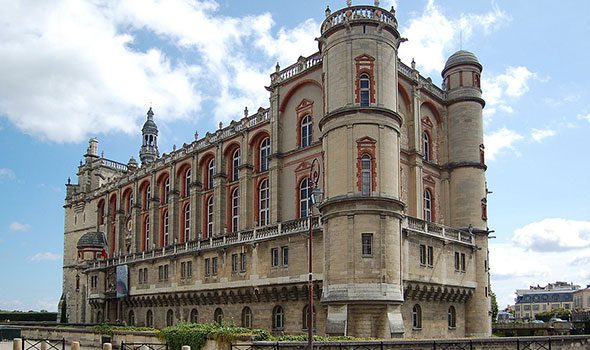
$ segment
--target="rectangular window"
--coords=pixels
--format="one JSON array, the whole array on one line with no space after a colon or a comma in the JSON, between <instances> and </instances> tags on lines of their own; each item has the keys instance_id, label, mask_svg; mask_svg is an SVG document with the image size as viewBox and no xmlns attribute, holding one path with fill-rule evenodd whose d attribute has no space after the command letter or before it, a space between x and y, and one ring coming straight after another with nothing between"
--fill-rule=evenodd
<instances>
[{"instance_id":1,"label":"rectangular window","mask_svg":"<svg viewBox=\"0 0 590 350\"><path fill-rule=\"evenodd\" d=\"M186 277L186 264L185 262L181 262L181 279L185 279Z\"/></svg>"},{"instance_id":2,"label":"rectangular window","mask_svg":"<svg viewBox=\"0 0 590 350\"><path fill-rule=\"evenodd\" d=\"M466 258L465 253L461 253L460 256L460 268L461 272L465 272L466 270Z\"/></svg>"},{"instance_id":3,"label":"rectangular window","mask_svg":"<svg viewBox=\"0 0 590 350\"><path fill-rule=\"evenodd\" d=\"M213 275L217 275L218 271L218 257L213 257L212 260L212 273Z\"/></svg>"},{"instance_id":4,"label":"rectangular window","mask_svg":"<svg viewBox=\"0 0 590 350\"><path fill-rule=\"evenodd\" d=\"M204 272L205 276L210 276L211 272L211 263L209 258L206 258L204 262Z\"/></svg>"},{"instance_id":5,"label":"rectangular window","mask_svg":"<svg viewBox=\"0 0 590 350\"><path fill-rule=\"evenodd\" d=\"M271 265L272 267L276 267L279 266L279 252L278 248L272 248L271 251Z\"/></svg>"},{"instance_id":6,"label":"rectangular window","mask_svg":"<svg viewBox=\"0 0 590 350\"><path fill-rule=\"evenodd\" d=\"M420 250L419 254L420 258L420 264L422 265L426 265L426 245L420 244Z\"/></svg>"},{"instance_id":7,"label":"rectangular window","mask_svg":"<svg viewBox=\"0 0 590 350\"><path fill-rule=\"evenodd\" d=\"M143 284L143 269L139 269L138 272L138 284Z\"/></svg>"},{"instance_id":8,"label":"rectangular window","mask_svg":"<svg viewBox=\"0 0 590 350\"><path fill-rule=\"evenodd\" d=\"M420 249L419 253L420 257L420 264L424 266L433 267L434 257L433 247L422 244L420 244Z\"/></svg>"},{"instance_id":9,"label":"rectangular window","mask_svg":"<svg viewBox=\"0 0 590 350\"><path fill-rule=\"evenodd\" d=\"M434 266L433 265L433 259L434 261L433 252L433 248L432 246L428 246L427 255L427 265L430 267Z\"/></svg>"},{"instance_id":10,"label":"rectangular window","mask_svg":"<svg viewBox=\"0 0 590 350\"><path fill-rule=\"evenodd\" d=\"M232 262L232 272L234 273L238 271L238 254L232 254L231 260Z\"/></svg>"},{"instance_id":11,"label":"rectangular window","mask_svg":"<svg viewBox=\"0 0 590 350\"><path fill-rule=\"evenodd\" d=\"M533 306L533 311L539 311L539 306L540 305L536 304L531 305Z\"/></svg>"},{"instance_id":12,"label":"rectangular window","mask_svg":"<svg viewBox=\"0 0 590 350\"><path fill-rule=\"evenodd\" d=\"M524 305L524 306L523 310L526 311L530 311L531 310L530 305Z\"/></svg>"},{"instance_id":13,"label":"rectangular window","mask_svg":"<svg viewBox=\"0 0 590 350\"><path fill-rule=\"evenodd\" d=\"M288 266L289 260L289 248L287 247L283 247L281 248L282 258L282 265L284 266Z\"/></svg>"},{"instance_id":14,"label":"rectangular window","mask_svg":"<svg viewBox=\"0 0 590 350\"><path fill-rule=\"evenodd\" d=\"M158 273L159 281L163 281L164 277L163 265L159 265L161 266L158 266Z\"/></svg>"},{"instance_id":15,"label":"rectangular window","mask_svg":"<svg viewBox=\"0 0 590 350\"><path fill-rule=\"evenodd\" d=\"M459 272L465 272L466 270L466 258L465 253L455 252L455 270Z\"/></svg>"},{"instance_id":16,"label":"rectangular window","mask_svg":"<svg viewBox=\"0 0 590 350\"><path fill-rule=\"evenodd\" d=\"M241 253L240 256L240 271L242 272L246 272L246 264L247 262L246 253Z\"/></svg>"},{"instance_id":17,"label":"rectangular window","mask_svg":"<svg viewBox=\"0 0 590 350\"><path fill-rule=\"evenodd\" d=\"M169 274L169 265L167 264L165 265L164 266L164 280L168 280Z\"/></svg>"},{"instance_id":18,"label":"rectangular window","mask_svg":"<svg viewBox=\"0 0 590 350\"><path fill-rule=\"evenodd\" d=\"M370 233L363 233L362 236L362 255L365 256L371 256L372 254L372 239L373 235Z\"/></svg>"},{"instance_id":19,"label":"rectangular window","mask_svg":"<svg viewBox=\"0 0 590 350\"><path fill-rule=\"evenodd\" d=\"M192 278L192 261L188 261L187 263L186 261L187 267L187 278Z\"/></svg>"}]
</instances>

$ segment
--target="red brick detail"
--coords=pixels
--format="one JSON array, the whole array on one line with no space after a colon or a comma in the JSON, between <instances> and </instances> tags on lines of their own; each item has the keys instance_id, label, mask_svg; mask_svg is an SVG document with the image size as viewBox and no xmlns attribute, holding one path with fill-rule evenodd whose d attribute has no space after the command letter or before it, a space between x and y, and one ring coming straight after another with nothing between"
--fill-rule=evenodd
<instances>
[{"instance_id":1,"label":"red brick detail","mask_svg":"<svg viewBox=\"0 0 590 350\"><path fill-rule=\"evenodd\" d=\"M357 140L357 189L360 193L362 190L362 164L361 160L364 155L369 155L371 159L371 168L372 172L371 181L371 192L376 190L377 176L376 151L376 140L366 136L362 138Z\"/></svg>"},{"instance_id":2,"label":"red brick detail","mask_svg":"<svg viewBox=\"0 0 590 350\"><path fill-rule=\"evenodd\" d=\"M280 105L279 110L282 114L284 112L288 103L290 99L296 91L303 87L304 85L309 84L313 85L317 87L322 91L323 91L322 84L321 84L315 80L310 79L306 79L300 81L296 84L290 89L289 90L283 99Z\"/></svg>"},{"instance_id":3,"label":"red brick detail","mask_svg":"<svg viewBox=\"0 0 590 350\"><path fill-rule=\"evenodd\" d=\"M313 106L314 102L307 99L303 99L299 104L296 109L297 121L297 146L301 148L301 127L302 119L308 115L312 117L312 129L311 127L312 135L312 141L313 139Z\"/></svg>"},{"instance_id":4,"label":"red brick detail","mask_svg":"<svg viewBox=\"0 0 590 350\"><path fill-rule=\"evenodd\" d=\"M370 84L370 103L375 103L375 86L374 67L374 63L375 59L368 55L364 54L355 58L356 73L355 86L355 103L360 103L360 77L362 74L366 74L369 76Z\"/></svg>"}]
</instances>

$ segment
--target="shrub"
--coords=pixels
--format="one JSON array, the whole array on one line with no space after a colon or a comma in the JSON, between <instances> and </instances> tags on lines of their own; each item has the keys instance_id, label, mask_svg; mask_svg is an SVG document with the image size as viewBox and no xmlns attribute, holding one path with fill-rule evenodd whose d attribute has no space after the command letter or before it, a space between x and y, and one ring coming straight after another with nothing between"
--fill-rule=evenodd
<instances>
[{"instance_id":1,"label":"shrub","mask_svg":"<svg viewBox=\"0 0 590 350\"><path fill-rule=\"evenodd\" d=\"M213 339L218 341L231 342L243 337L258 341L267 340L271 337L267 330L256 329L252 329L219 323L196 324L190 323L185 323L165 328L159 332L159 337L168 344L169 349L174 350L180 350L183 345L189 345L193 349L198 350L203 347L207 339Z\"/></svg>"}]
</instances>

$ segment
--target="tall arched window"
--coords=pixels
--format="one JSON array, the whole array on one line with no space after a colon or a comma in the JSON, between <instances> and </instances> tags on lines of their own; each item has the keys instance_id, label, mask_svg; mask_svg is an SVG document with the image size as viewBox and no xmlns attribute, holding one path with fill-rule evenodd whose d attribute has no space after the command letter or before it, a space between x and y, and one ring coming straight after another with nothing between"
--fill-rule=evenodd
<instances>
[{"instance_id":1,"label":"tall arched window","mask_svg":"<svg viewBox=\"0 0 590 350\"><path fill-rule=\"evenodd\" d=\"M272 329L275 330L280 330L284 329L284 309L279 305L278 305L273 308L272 321Z\"/></svg>"},{"instance_id":2,"label":"tall arched window","mask_svg":"<svg viewBox=\"0 0 590 350\"><path fill-rule=\"evenodd\" d=\"M269 208L270 203L269 202L269 195L268 178L261 181L259 188L259 226L265 226L270 223Z\"/></svg>"},{"instance_id":3,"label":"tall arched window","mask_svg":"<svg viewBox=\"0 0 590 350\"><path fill-rule=\"evenodd\" d=\"M216 308L214 312L214 322L219 323L221 323L223 320L223 310L220 308Z\"/></svg>"},{"instance_id":4,"label":"tall arched window","mask_svg":"<svg viewBox=\"0 0 590 350\"><path fill-rule=\"evenodd\" d=\"M146 210L150 208L151 196L151 187L149 184L146 188L146 195L145 197L146 201L144 207Z\"/></svg>"},{"instance_id":5,"label":"tall arched window","mask_svg":"<svg viewBox=\"0 0 590 350\"><path fill-rule=\"evenodd\" d=\"M267 171L269 166L270 146L270 138L267 137L262 140L260 144L259 157L259 164L260 168L259 171L264 172L262 171Z\"/></svg>"},{"instance_id":6,"label":"tall arched window","mask_svg":"<svg viewBox=\"0 0 590 350\"><path fill-rule=\"evenodd\" d=\"M169 327L173 325L174 321L174 313L172 309L170 309L167 311L166 320L166 325Z\"/></svg>"},{"instance_id":7,"label":"tall arched window","mask_svg":"<svg viewBox=\"0 0 590 350\"><path fill-rule=\"evenodd\" d=\"M252 312L250 308L246 306L242 309L241 326L247 328L251 328L252 326Z\"/></svg>"},{"instance_id":8,"label":"tall arched window","mask_svg":"<svg viewBox=\"0 0 590 350\"><path fill-rule=\"evenodd\" d=\"M423 159L426 161L430 161L431 159L431 155L430 138L428 133L427 132L423 132L422 138L423 150Z\"/></svg>"},{"instance_id":9,"label":"tall arched window","mask_svg":"<svg viewBox=\"0 0 590 350\"><path fill-rule=\"evenodd\" d=\"M191 179L192 173L191 168L188 168L185 173L184 182L184 191L183 195L186 197L190 196L190 189Z\"/></svg>"},{"instance_id":10,"label":"tall arched window","mask_svg":"<svg viewBox=\"0 0 590 350\"><path fill-rule=\"evenodd\" d=\"M237 187L232 191L231 198L231 213L232 217L231 222L231 232L235 232L239 231L239 188Z\"/></svg>"},{"instance_id":11,"label":"tall arched window","mask_svg":"<svg viewBox=\"0 0 590 350\"><path fill-rule=\"evenodd\" d=\"M131 310L128 315L128 325L131 326L135 326L135 317L134 312L135 311Z\"/></svg>"},{"instance_id":12,"label":"tall arched window","mask_svg":"<svg viewBox=\"0 0 590 350\"><path fill-rule=\"evenodd\" d=\"M198 310L196 309L192 309L190 313L190 322L193 323L198 323Z\"/></svg>"},{"instance_id":13,"label":"tall arched window","mask_svg":"<svg viewBox=\"0 0 590 350\"><path fill-rule=\"evenodd\" d=\"M450 306L448 310L448 327L451 328L455 328L456 326L456 311L454 307L455 306Z\"/></svg>"},{"instance_id":14,"label":"tall arched window","mask_svg":"<svg viewBox=\"0 0 590 350\"><path fill-rule=\"evenodd\" d=\"M360 98L360 106L369 106L370 100L370 78L368 74L361 74L359 78Z\"/></svg>"},{"instance_id":15,"label":"tall arched window","mask_svg":"<svg viewBox=\"0 0 590 350\"><path fill-rule=\"evenodd\" d=\"M161 204L167 204L168 202L168 198L170 191L170 178L168 177L167 176L162 187L161 200Z\"/></svg>"},{"instance_id":16,"label":"tall arched window","mask_svg":"<svg viewBox=\"0 0 590 350\"><path fill-rule=\"evenodd\" d=\"M309 178L305 177L300 183L299 188L299 218L306 218L309 214L308 209L309 211L310 189L310 183Z\"/></svg>"},{"instance_id":17,"label":"tall arched window","mask_svg":"<svg viewBox=\"0 0 590 350\"><path fill-rule=\"evenodd\" d=\"M212 195L207 199L206 212L206 238L212 237L213 233L214 219L214 199Z\"/></svg>"},{"instance_id":18,"label":"tall arched window","mask_svg":"<svg viewBox=\"0 0 590 350\"><path fill-rule=\"evenodd\" d=\"M372 180L372 168L371 157L366 154L361 157L361 182L362 195L366 196L370 195L372 186L371 182Z\"/></svg>"},{"instance_id":19,"label":"tall arched window","mask_svg":"<svg viewBox=\"0 0 590 350\"><path fill-rule=\"evenodd\" d=\"M187 242L191 240L190 219L191 218L190 213L190 203L187 203L184 207L184 214L183 212L184 218L184 241Z\"/></svg>"},{"instance_id":20,"label":"tall arched window","mask_svg":"<svg viewBox=\"0 0 590 350\"><path fill-rule=\"evenodd\" d=\"M154 323L153 322L153 314L152 310L148 310L146 314L146 326L149 327L153 327Z\"/></svg>"},{"instance_id":21,"label":"tall arched window","mask_svg":"<svg viewBox=\"0 0 590 350\"><path fill-rule=\"evenodd\" d=\"M427 190L424 190L424 205L423 203L424 209L423 207L424 215L424 220L428 221L432 221L432 195L429 189L425 189Z\"/></svg>"},{"instance_id":22,"label":"tall arched window","mask_svg":"<svg viewBox=\"0 0 590 350\"><path fill-rule=\"evenodd\" d=\"M301 120L300 131L301 136L300 145L302 147L307 147L311 145L312 141L312 118L309 114Z\"/></svg>"},{"instance_id":23,"label":"tall arched window","mask_svg":"<svg viewBox=\"0 0 590 350\"><path fill-rule=\"evenodd\" d=\"M147 216L145 217L144 226L144 250L146 250L146 251L150 249L150 221L149 216Z\"/></svg>"},{"instance_id":24,"label":"tall arched window","mask_svg":"<svg viewBox=\"0 0 590 350\"><path fill-rule=\"evenodd\" d=\"M103 225L105 222L105 204L104 200L100 200L98 204L98 221L99 225Z\"/></svg>"},{"instance_id":25,"label":"tall arched window","mask_svg":"<svg viewBox=\"0 0 590 350\"><path fill-rule=\"evenodd\" d=\"M231 180L236 182L239 178L239 168L241 160L241 153L239 148L238 148L233 152L232 157L232 167Z\"/></svg>"},{"instance_id":26,"label":"tall arched window","mask_svg":"<svg viewBox=\"0 0 590 350\"><path fill-rule=\"evenodd\" d=\"M133 204L133 192L131 191L129 191L125 197L125 214L128 215L132 212L131 211Z\"/></svg>"},{"instance_id":27,"label":"tall arched window","mask_svg":"<svg viewBox=\"0 0 590 350\"><path fill-rule=\"evenodd\" d=\"M417 329L421 329L422 327L422 313L420 305L416 304L413 306L412 313L412 324L413 328Z\"/></svg>"},{"instance_id":28,"label":"tall arched window","mask_svg":"<svg viewBox=\"0 0 590 350\"><path fill-rule=\"evenodd\" d=\"M215 159L213 158L208 162L207 169L207 189L212 189L214 184L213 180L215 173Z\"/></svg>"},{"instance_id":29,"label":"tall arched window","mask_svg":"<svg viewBox=\"0 0 590 350\"><path fill-rule=\"evenodd\" d=\"M303 325L302 329L307 330L308 328L308 319L309 305L306 305L303 310L302 317L302 325ZM313 318L313 327L315 330L316 326L316 320L315 313L315 309L314 307L312 316Z\"/></svg>"},{"instance_id":30,"label":"tall arched window","mask_svg":"<svg viewBox=\"0 0 590 350\"><path fill-rule=\"evenodd\" d=\"M163 224L162 226L163 230L162 241L162 245L165 246L169 245L170 242L169 237L169 220L168 209L163 212L162 218Z\"/></svg>"}]
</instances>

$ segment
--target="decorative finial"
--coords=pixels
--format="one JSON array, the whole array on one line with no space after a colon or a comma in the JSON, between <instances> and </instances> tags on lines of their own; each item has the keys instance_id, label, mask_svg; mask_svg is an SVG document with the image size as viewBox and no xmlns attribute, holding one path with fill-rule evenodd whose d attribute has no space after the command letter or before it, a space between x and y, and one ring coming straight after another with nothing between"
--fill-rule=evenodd
<instances>
[{"instance_id":1,"label":"decorative finial","mask_svg":"<svg viewBox=\"0 0 590 350\"><path fill-rule=\"evenodd\" d=\"M374 6L376 7L380 7L379 6L380 1L379 0L375 0L374 2Z\"/></svg>"},{"instance_id":2,"label":"decorative finial","mask_svg":"<svg viewBox=\"0 0 590 350\"><path fill-rule=\"evenodd\" d=\"M101 154L101 158L104 158L104 151L102 151Z\"/></svg>"},{"instance_id":3,"label":"decorative finial","mask_svg":"<svg viewBox=\"0 0 590 350\"><path fill-rule=\"evenodd\" d=\"M149 120L153 119L153 115L154 115L152 108L153 107L150 107L147 113L148 119L151 119Z\"/></svg>"},{"instance_id":4,"label":"decorative finial","mask_svg":"<svg viewBox=\"0 0 590 350\"><path fill-rule=\"evenodd\" d=\"M280 66L278 60L275 67L275 71L278 73L280 70Z\"/></svg>"},{"instance_id":5,"label":"decorative finial","mask_svg":"<svg viewBox=\"0 0 590 350\"><path fill-rule=\"evenodd\" d=\"M220 130L221 129L223 128L223 122L220 121L218 125Z\"/></svg>"},{"instance_id":6,"label":"decorative finial","mask_svg":"<svg viewBox=\"0 0 590 350\"><path fill-rule=\"evenodd\" d=\"M396 11L394 7L395 6L392 6L390 12L395 16Z\"/></svg>"},{"instance_id":7,"label":"decorative finial","mask_svg":"<svg viewBox=\"0 0 590 350\"><path fill-rule=\"evenodd\" d=\"M71 183L71 179L69 176L67 179L67 184L70 185Z\"/></svg>"},{"instance_id":8,"label":"decorative finial","mask_svg":"<svg viewBox=\"0 0 590 350\"><path fill-rule=\"evenodd\" d=\"M352 6L352 0L347 0L347 5L348 7Z\"/></svg>"},{"instance_id":9,"label":"decorative finial","mask_svg":"<svg viewBox=\"0 0 590 350\"><path fill-rule=\"evenodd\" d=\"M194 136L195 140L198 140L199 135L197 130L196 132L195 130Z\"/></svg>"},{"instance_id":10,"label":"decorative finial","mask_svg":"<svg viewBox=\"0 0 590 350\"><path fill-rule=\"evenodd\" d=\"M325 16L328 17L331 15L331 11L329 7L329 5L327 5L325 12Z\"/></svg>"},{"instance_id":11,"label":"decorative finial","mask_svg":"<svg viewBox=\"0 0 590 350\"><path fill-rule=\"evenodd\" d=\"M177 145L173 144L173 151L176 151L176 146Z\"/></svg>"},{"instance_id":12,"label":"decorative finial","mask_svg":"<svg viewBox=\"0 0 590 350\"><path fill-rule=\"evenodd\" d=\"M416 63L414 59L414 58L412 58L411 65L412 69L416 70L415 69L416 67Z\"/></svg>"},{"instance_id":13,"label":"decorative finial","mask_svg":"<svg viewBox=\"0 0 590 350\"><path fill-rule=\"evenodd\" d=\"M248 117L248 109L249 108L245 107L244 112L244 116L247 117Z\"/></svg>"}]
</instances>

